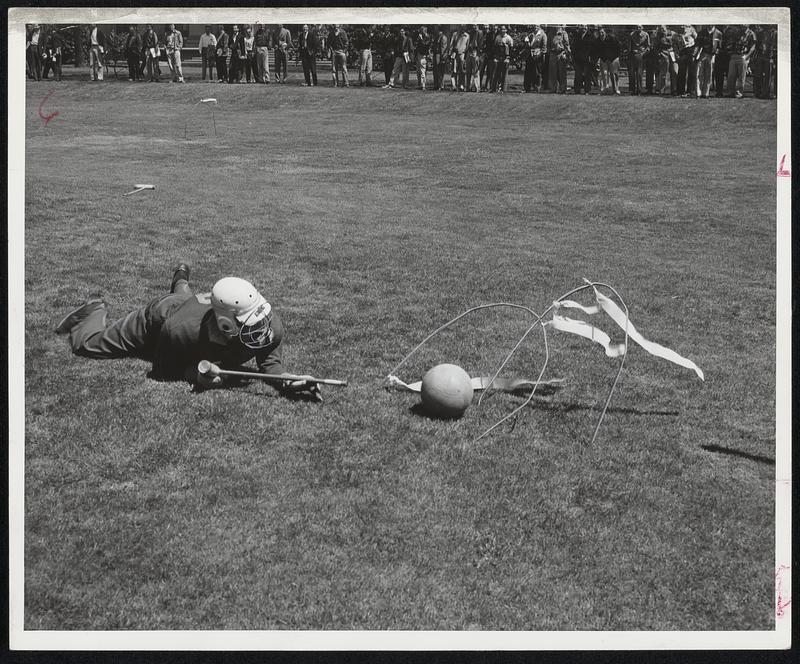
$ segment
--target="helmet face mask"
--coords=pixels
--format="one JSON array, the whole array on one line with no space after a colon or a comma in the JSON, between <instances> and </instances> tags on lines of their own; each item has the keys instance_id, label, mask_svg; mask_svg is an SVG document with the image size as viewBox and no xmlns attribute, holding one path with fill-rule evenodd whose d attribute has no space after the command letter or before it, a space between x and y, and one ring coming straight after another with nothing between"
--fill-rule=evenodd
<instances>
[{"instance_id":1,"label":"helmet face mask","mask_svg":"<svg viewBox=\"0 0 800 664\"><path fill-rule=\"evenodd\" d=\"M225 277L217 282L212 289L211 302L219 330L229 338L238 337L243 345L251 349L260 349L270 344L273 337L271 325L271 306L251 283L235 277Z\"/></svg>"},{"instance_id":2,"label":"helmet face mask","mask_svg":"<svg viewBox=\"0 0 800 664\"><path fill-rule=\"evenodd\" d=\"M267 346L272 342L273 334L271 323L272 317L269 303L264 302L242 323L238 333L239 338L243 345L251 349L259 349ZM248 322L253 319L252 323Z\"/></svg>"}]
</instances>

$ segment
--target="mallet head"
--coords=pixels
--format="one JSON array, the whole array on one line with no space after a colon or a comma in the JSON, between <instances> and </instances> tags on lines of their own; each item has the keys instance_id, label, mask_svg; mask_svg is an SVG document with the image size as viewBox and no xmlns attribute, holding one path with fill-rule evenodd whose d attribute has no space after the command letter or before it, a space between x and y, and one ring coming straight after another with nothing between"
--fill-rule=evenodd
<instances>
[{"instance_id":1,"label":"mallet head","mask_svg":"<svg viewBox=\"0 0 800 664\"><path fill-rule=\"evenodd\" d=\"M217 365L212 363L207 360L203 360L198 363L197 369L200 374L208 376L213 377L220 375L220 370Z\"/></svg>"}]
</instances>

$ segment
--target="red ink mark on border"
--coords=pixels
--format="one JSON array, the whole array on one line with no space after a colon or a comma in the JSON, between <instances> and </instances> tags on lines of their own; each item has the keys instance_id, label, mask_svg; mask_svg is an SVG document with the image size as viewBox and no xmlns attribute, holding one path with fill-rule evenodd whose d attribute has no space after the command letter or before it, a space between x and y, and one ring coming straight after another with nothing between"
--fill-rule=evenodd
<instances>
[{"instance_id":1,"label":"red ink mark on border","mask_svg":"<svg viewBox=\"0 0 800 664\"><path fill-rule=\"evenodd\" d=\"M786 154L784 154L781 159L779 167L777 172L777 176L782 177L791 177L791 171L784 168L786 158Z\"/></svg>"},{"instance_id":2,"label":"red ink mark on border","mask_svg":"<svg viewBox=\"0 0 800 664\"><path fill-rule=\"evenodd\" d=\"M43 97L39 104L38 111L39 116L44 120L44 126L47 126L48 123L57 116L59 115L59 111L56 111L48 115L44 115L42 111L42 107L49 97L52 95L53 91L50 91Z\"/></svg>"},{"instance_id":3,"label":"red ink mark on border","mask_svg":"<svg viewBox=\"0 0 800 664\"><path fill-rule=\"evenodd\" d=\"M785 610L791 603L791 596L784 598L782 590L782 585L784 574L792 568L786 565L780 565L776 571L775 576L776 602L776 615L779 619L785 615Z\"/></svg>"}]
</instances>

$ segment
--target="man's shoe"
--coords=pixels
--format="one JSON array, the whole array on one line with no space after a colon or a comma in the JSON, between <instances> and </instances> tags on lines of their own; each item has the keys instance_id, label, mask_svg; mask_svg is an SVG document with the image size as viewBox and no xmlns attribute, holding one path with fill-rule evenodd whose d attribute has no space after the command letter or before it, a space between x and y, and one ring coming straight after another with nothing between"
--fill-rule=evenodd
<instances>
[{"instance_id":1,"label":"man's shoe","mask_svg":"<svg viewBox=\"0 0 800 664\"><path fill-rule=\"evenodd\" d=\"M178 282L182 280L188 283L190 275L190 267L184 263L180 263L174 270L170 290L171 294L175 292L175 288Z\"/></svg>"},{"instance_id":2,"label":"man's shoe","mask_svg":"<svg viewBox=\"0 0 800 664\"><path fill-rule=\"evenodd\" d=\"M59 323L55 329L55 334L67 334L77 325L88 317L92 313L98 309L105 309L106 305L99 294L92 294L88 300L82 305L67 314Z\"/></svg>"}]
</instances>

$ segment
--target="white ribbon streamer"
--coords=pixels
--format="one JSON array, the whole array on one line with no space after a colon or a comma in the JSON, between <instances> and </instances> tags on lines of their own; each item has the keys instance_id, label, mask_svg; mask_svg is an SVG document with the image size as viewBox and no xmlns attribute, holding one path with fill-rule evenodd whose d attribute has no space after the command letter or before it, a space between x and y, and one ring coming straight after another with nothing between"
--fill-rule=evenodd
<instances>
[{"instance_id":1,"label":"white ribbon streamer","mask_svg":"<svg viewBox=\"0 0 800 664\"><path fill-rule=\"evenodd\" d=\"M645 338L638 332L628 317L612 300L600 293L597 289L593 288L597 302L599 306L585 306L573 301L567 300L554 303L553 319L544 324L554 329L572 333L589 339L603 346L608 357L617 357L625 353L625 343L612 344L609 336L601 330L583 321L568 318L555 313L560 307L580 310L589 315L599 313L602 308L621 329L627 331L628 337L634 341L649 353L653 355L694 371L700 379L704 381L704 373L695 363L672 350Z\"/></svg>"},{"instance_id":2,"label":"white ribbon streamer","mask_svg":"<svg viewBox=\"0 0 800 664\"><path fill-rule=\"evenodd\" d=\"M532 380L524 379L497 378L492 385L495 389L512 392L523 387L531 387L537 382ZM395 375L389 375L387 378L387 387L393 387L401 391L420 392L422 383L421 381L408 384ZM492 376L480 376L469 379L475 391L486 389L491 380ZM560 388L565 379L561 378L556 378L545 381L540 381L537 385L555 388Z\"/></svg>"}]
</instances>

